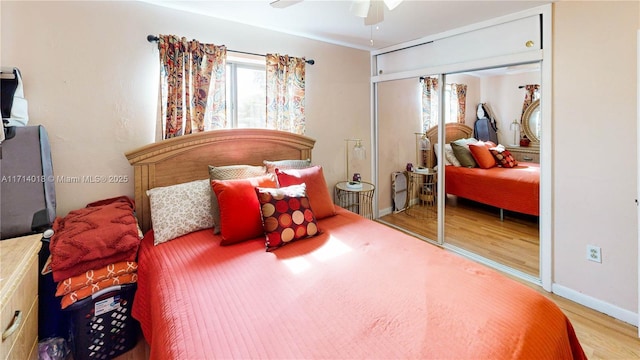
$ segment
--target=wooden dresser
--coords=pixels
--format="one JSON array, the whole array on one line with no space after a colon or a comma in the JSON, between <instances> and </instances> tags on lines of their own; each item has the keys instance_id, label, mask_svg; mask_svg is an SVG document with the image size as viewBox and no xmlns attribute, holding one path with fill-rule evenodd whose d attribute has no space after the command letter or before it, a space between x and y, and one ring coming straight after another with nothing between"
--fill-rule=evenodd
<instances>
[{"instance_id":1,"label":"wooden dresser","mask_svg":"<svg viewBox=\"0 0 640 360\"><path fill-rule=\"evenodd\" d=\"M0 350L0 359L38 359L37 345L38 341L38 253L41 247L41 233L22 237L4 240L0 241L0 330L2 334Z\"/></svg>"},{"instance_id":2,"label":"wooden dresser","mask_svg":"<svg viewBox=\"0 0 640 360\"><path fill-rule=\"evenodd\" d=\"M540 161L539 147L533 146L526 147L507 145L506 149L510 151L515 160L522 162L526 162L539 163Z\"/></svg>"}]
</instances>

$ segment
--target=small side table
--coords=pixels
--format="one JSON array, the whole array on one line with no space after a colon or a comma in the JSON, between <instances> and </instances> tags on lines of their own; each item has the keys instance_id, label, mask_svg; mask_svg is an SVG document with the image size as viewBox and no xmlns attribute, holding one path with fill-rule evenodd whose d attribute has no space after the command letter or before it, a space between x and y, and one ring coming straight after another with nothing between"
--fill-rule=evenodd
<instances>
[{"instance_id":1,"label":"small side table","mask_svg":"<svg viewBox=\"0 0 640 360\"><path fill-rule=\"evenodd\" d=\"M337 205L362 216L369 219L373 219L373 199L375 188L373 184L363 181L359 183L363 186L360 188L349 187L347 181L336 183L335 190L335 201Z\"/></svg>"},{"instance_id":2,"label":"small side table","mask_svg":"<svg viewBox=\"0 0 640 360\"><path fill-rule=\"evenodd\" d=\"M430 169L423 171L411 171L407 172L408 180L408 210L416 206L435 207L437 203L437 171ZM417 193L418 198L418 202L412 205L411 201ZM412 213L411 211L407 211L408 215Z\"/></svg>"}]
</instances>

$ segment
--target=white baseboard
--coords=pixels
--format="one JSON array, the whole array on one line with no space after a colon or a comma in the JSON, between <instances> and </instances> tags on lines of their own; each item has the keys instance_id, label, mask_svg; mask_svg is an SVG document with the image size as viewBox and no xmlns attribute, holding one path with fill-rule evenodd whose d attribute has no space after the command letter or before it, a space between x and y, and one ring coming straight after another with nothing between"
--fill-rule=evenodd
<instances>
[{"instance_id":1,"label":"white baseboard","mask_svg":"<svg viewBox=\"0 0 640 360\"><path fill-rule=\"evenodd\" d=\"M393 209L392 207L387 207L389 208L381 209L379 211L379 217L385 216L392 213Z\"/></svg>"},{"instance_id":2,"label":"white baseboard","mask_svg":"<svg viewBox=\"0 0 640 360\"><path fill-rule=\"evenodd\" d=\"M638 313L621 308L601 300L597 299L561 285L553 283L552 286L552 292L559 296L566 298L572 301L608 315L635 326L639 326L639 317Z\"/></svg>"},{"instance_id":3,"label":"white baseboard","mask_svg":"<svg viewBox=\"0 0 640 360\"><path fill-rule=\"evenodd\" d=\"M379 209L379 217L381 217L392 213L393 211L393 207L394 206L383 209ZM418 203L418 198L414 198L410 203L410 206Z\"/></svg>"}]
</instances>

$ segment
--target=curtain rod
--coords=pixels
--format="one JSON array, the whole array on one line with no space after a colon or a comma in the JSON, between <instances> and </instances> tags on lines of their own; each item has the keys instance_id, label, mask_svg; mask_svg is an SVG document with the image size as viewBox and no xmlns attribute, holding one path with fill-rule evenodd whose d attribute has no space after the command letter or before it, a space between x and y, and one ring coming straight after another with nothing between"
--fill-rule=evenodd
<instances>
[{"instance_id":1,"label":"curtain rod","mask_svg":"<svg viewBox=\"0 0 640 360\"><path fill-rule=\"evenodd\" d=\"M228 51L249 55L252 55L265 57L267 55L261 54L253 53L241 51L233 50L228 49ZM158 36L152 35L148 35L147 38L148 42L158 42L159 40ZM305 61L306 63L310 65L314 65L315 64L315 60L311 59Z\"/></svg>"}]
</instances>

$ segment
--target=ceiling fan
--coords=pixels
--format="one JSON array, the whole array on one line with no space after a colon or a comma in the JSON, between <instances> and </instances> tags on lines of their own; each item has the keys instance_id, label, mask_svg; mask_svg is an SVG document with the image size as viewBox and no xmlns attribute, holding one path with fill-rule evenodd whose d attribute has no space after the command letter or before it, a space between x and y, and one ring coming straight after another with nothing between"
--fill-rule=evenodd
<instances>
[{"instance_id":1,"label":"ceiling fan","mask_svg":"<svg viewBox=\"0 0 640 360\"><path fill-rule=\"evenodd\" d=\"M384 4L390 10L394 9L404 0L352 0L350 10L355 16L364 18L364 25L373 25L382 22L384 19ZM275 0L270 3L270 5L275 8L285 8L303 1L304 0Z\"/></svg>"}]
</instances>

